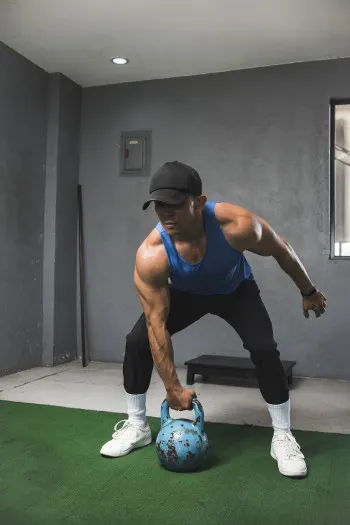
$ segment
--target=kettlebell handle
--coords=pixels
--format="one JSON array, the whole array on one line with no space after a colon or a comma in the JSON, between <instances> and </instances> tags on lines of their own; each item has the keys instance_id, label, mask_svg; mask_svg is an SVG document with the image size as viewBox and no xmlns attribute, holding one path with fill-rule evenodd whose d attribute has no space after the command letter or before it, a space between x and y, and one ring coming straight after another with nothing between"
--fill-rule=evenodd
<instances>
[{"instance_id":1,"label":"kettlebell handle","mask_svg":"<svg viewBox=\"0 0 350 525\"><path fill-rule=\"evenodd\" d=\"M193 398L192 402L193 408L194 406L195 416L196 418L194 423L193 424L193 425L198 427L199 433L202 434L204 433L204 413L202 405L197 398Z\"/></svg>"},{"instance_id":2,"label":"kettlebell handle","mask_svg":"<svg viewBox=\"0 0 350 525\"><path fill-rule=\"evenodd\" d=\"M162 427L167 424L167 423L172 421L172 419L169 414L169 405L166 399L165 399L162 404L161 407L161 425Z\"/></svg>"},{"instance_id":3,"label":"kettlebell handle","mask_svg":"<svg viewBox=\"0 0 350 525\"><path fill-rule=\"evenodd\" d=\"M204 434L204 413L203 408L201 404L197 398L192 398L192 407L195 413L195 421L193 422L193 426L197 427L200 434ZM161 406L161 425L162 427L167 424L173 420L170 416L169 411L169 404L165 398Z\"/></svg>"}]
</instances>

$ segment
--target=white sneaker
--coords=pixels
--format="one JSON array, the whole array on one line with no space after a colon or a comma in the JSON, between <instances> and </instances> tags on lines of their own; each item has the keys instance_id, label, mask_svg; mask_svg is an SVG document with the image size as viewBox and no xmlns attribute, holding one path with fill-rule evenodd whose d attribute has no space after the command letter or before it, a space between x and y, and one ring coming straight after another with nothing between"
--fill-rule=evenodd
<instances>
[{"instance_id":1,"label":"white sneaker","mask_svg":"<svg viewBox=\"0 0 350 525\"><path fill-rule=\"evenodd\" d=\"M112 436L112 440L108 441L100 450L100 455L111 457L118 457L126 455L134 449L149 445L152 441L151 429L147 423L144 428L136 427L127 420L122 420L117 423L114 428L114 432ZM121 423L123 423L122 427L118 428Z\"/></svg>"},{"instance_id":2,"label":"white sneaker","mask_svg":"<svg viewBox=\"0 0 350 525\"><path fill-rule=\"evenodd\" d=\"M307 473L307 468L304 456L301 451L300 447L291 432L283 432L279 433L275 433L272 440L271 451L271 455L278 463L278 467L281 474L291 477L304 477Z\"/></svg>"}]
</instances>

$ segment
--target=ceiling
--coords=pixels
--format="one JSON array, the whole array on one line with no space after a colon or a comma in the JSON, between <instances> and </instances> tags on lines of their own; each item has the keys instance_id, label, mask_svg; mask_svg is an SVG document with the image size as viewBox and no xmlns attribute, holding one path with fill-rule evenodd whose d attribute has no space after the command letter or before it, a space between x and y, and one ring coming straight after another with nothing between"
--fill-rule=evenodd
<instances>
[{"instance_id":1,"label":"ceiling","mask_svg":"<svg viewBox=\"0 0 350 525\"><path fill-rule=\"evenodd\" d=\"M211 73L263 66L350 56L350 0L134 0L96 0L0 0L0 40L49 72L61 72L84 87L106 84ZM125 66L114 66L109 59L115 56L127 56L131 62Z\"/></svg>"}]
</instances>

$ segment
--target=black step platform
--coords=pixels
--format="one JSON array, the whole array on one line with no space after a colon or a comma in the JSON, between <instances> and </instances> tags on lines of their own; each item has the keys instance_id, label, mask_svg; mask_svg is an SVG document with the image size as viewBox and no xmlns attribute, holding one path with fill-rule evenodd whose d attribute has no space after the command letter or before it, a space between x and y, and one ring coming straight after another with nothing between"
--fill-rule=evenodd
<instances>
[{"instance_id":1,"label":"black step platform","mask_svg":"<svg viewBox=\"0 0 350 525\"><path fill-rule=\"evenodd\" d=\"M201 375L204 382L209 382L209 376L230 378L230 380L236 380L239 385L258 386L255 367L250 358L245 358L228 356L212 355L202 355L185 362L187 369L187 384L190 385L194 384L196 374ZM293 380L293 368L296 364L296 361L281 361L288 379L288 384L292 386Z\"/></svg>"}]
</instances>

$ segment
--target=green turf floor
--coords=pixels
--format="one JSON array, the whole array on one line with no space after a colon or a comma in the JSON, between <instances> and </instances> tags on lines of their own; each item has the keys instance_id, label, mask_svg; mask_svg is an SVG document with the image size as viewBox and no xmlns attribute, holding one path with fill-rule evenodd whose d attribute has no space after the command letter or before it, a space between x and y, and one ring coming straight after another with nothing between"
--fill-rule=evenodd
<instances>
[{"instance_id":1,"label":"green turf floor","mask_svg":"<svg viewBox=\"0 0 350 525\"><path fill-rule=\"evenodd\" d=\"M113 424L126 415L0 401L0 525L110 525L114 524L211 525L229 524L234 525L350 525L350 436L308 432L294 432L308 458L309 476L301 481L280 476L275 462L269 455L271 430L264 428L205 423L210 445L210 453L205 468L200 472L188 474L171 473L160 467L156 458L154 444L117 459L102 458L99 454L100 447L111 435ZM153 434L157 434L159 427L158 418L149 418Z\"/></svg>"}]
</instances>

